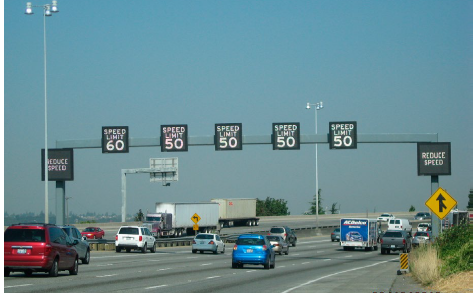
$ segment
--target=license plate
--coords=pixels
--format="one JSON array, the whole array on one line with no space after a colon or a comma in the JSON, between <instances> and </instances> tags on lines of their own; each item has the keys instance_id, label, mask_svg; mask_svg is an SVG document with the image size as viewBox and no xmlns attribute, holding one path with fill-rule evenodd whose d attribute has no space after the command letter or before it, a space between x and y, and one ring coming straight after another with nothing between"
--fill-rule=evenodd
<instances>
[{"instance_id":1,"label":"license plate","mask_svg":"<svg viewBox=\"0 0 473 293\"><path fill-rule=\"evenodd\" d=\"M395 245L391 245L391 248L395 248L396 246Z\"/></svg>"},{"instance_id":2,"label":"license plate","mask_svg":"<svg viewBox=\"0 0 473 293\"><path fill-rule=\"evenodd\" d=\"M252 253L253 251L253 249L247 249L247 253Z\"/></svg>"},{"instance_id":3,"label":"license plate","mask_svg":"<svg viewBox=\"0 0 473 293\"><path fill-rule=\"evenodd\" d=\"M134 238L132 237L125 237L126 240L132 240Z\"/></svg>"},{"instance_id":4,"label":"license plate","mask_svg":"<svg viewBox=\"0 0 473 293\"><path fill-rule=\"evenodd\" d=\"M200 241L200 244L204 244L204 241Z\"/></svg>"},{"instance_id":5,"label":"license plate","mask_svg":"<svg viewBox=\"0 0 473 293\"><path fill-rule=\"evenodd\" d=\"M25 249L18 249L17 252L19 254L26 254L27 252L27 250Z\"/></svg>"}]
</instances>

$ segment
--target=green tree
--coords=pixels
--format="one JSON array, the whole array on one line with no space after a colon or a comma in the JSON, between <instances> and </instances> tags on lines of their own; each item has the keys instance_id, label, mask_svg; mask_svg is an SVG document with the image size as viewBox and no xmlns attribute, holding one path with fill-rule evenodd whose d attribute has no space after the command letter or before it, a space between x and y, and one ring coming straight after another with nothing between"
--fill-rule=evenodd
<instances>
[{"instance_id":1,"label":"green tree","mask_svg":"<svg viewBox=\"0 0 473 293\"><path fill-rule=\"evenodd\" d=\"M322 202L321 189L318 189L318 213L319 215L324 214L325 214L325 211L321 203ZM305 214L315 215L316 214L317 206L316 204L317 200L317 196L316 194L312 197L314 197L314 199L311 203L310 201L311 206L309 212Z\"/></svg>"},{"instance_id":2,"label":"green tree","mask_svg":"<svg viewBox=\"0 0 473 293\"><path fill-rule=\"evenodd\" d=\"M416 210L414 206L412 204L410 208L409 207L409 212L414 212Z\"/></svg>"},{"instance_id":3,"label":"green tree","mask_svg":"<svg viewBox=\"0 0 473 293\"><path fill-rule=\"evenodd\" d=\"M290 213L287 206L287 201L286 201L282 199L276 199L268 197L264 200L257 199L256 206L256 215L259 216L279 216L290 215Z\"/></svg>"},{"instance_id":4,"label":"green tree","mask_svg":"<svg viewBox=\"0 0 473 293\"><path fill-rule=\"evenodd\" d=\"M143 221L144 218L144 214L143 214L141 209L139 209L139 212L135 215L134 220L135 221Z\"/></svg>"},{"instance_id":5,"label":"green tree","mask_svg":"<svg viewBox=\"0 0 473 293\"><path fill-rule=\"evenodd\" d=\"M467 208L469 210L473 210L473 188L471 188L470 191L469 196L469 200Z\"/></svg>"},{"instance_id":6,"label":"green tree","mask_svg":"<svg viewBox=\"0 0 473 293\"><path fill-rule=\"evenodd\" d=\"M330 210L331 214L335 214L337 213L339 209L336 208L337 203L333 203L331 208Z\"/></svg>"}]
</instances>

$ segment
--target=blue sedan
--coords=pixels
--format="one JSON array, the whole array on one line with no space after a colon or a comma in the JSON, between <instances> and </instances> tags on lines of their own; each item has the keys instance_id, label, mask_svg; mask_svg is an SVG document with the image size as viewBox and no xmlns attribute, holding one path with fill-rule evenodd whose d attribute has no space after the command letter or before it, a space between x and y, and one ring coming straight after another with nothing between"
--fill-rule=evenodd
<instances>
[{"instance_id":1,"label":"blue sedan","mask_svg":"<svg viewBox=\"0 0 473 293\"><path fill-rule=\"evenodd\" d=\"M239 237L234 246L232 256L232 268L243 268L243 264L259 265L263 265L265 269L275 268L275 253L272 246L269 241L266 237L262 235L250 234L243 234L239 236Z\"/></svg>"}]
</instances>

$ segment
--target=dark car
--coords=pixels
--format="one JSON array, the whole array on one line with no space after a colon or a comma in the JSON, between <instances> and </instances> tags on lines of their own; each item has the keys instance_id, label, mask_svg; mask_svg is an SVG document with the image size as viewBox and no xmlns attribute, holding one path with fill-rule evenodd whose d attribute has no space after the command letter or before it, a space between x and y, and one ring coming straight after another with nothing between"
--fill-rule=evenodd
<instances>
[{"instance_id":1,"label":"dark car","mask_svg":"<svg viewBox=\"0 0 473 293\"><path fill-rule=\"evenodd\" d=\"M415 220L426 220L431 219L431 214L428 212L418 212L414 217Z\"/></svg>"},{"instance_id":2,"label":"dark car","mask_svg":"<svg viewBox=\"0 0 473 293\"><path fill-rule=\"evenodd\" d=\"M232 268L243 268L243 264L259 265L263 265L265 269L275 268L275 252L270 242L266 237L262 235L252 234L241 234L238 238L234 246L232 256Z\"/></svg>"},{"instance_id":3,"label":"dark car","mask_svg":"<svg viewBox=\"0 0 473 293\"><path fill-rule=\"evenodd\" d=\"M4 276L7 277L13 272L24 272L26 276L31 276L33 272L45 272L53 277L57 277L59 271L67 270L72 275L78 275L78 263L79 257L74 245L79 242L70 239L61 228L52 224L41 224L33 223L31 224L18 224L10 226L5 230L4 237Z\"/></svg>"},{"instance_id":4,"label":"dark car","mask_svg":"<svg viewBox=\"0 0 473 293\"><path fill-rule=\"evenodd\" d=\"M83 264L89 264L90 260L90 247L86 237L81 235L81 233L76 227L69 225L66 225L62 226L58 226L63 229L68 236L73 240L77 240L78 243L75 246L76 249L79 255L79 259L81 260Z\"/></svg>"},{"instance_id":5,"label":"dark car","mask_svg":"<svg viewBox=\"0 0 473 293\"><path fill-rule=\"evenodd\" d=\"M288 227L286 226L273 226L270 230L268 235L272 235L281 236L287 243L293 245L291 246L295 247L297 242L297 237L294 231Z\"/></svg>"},{"instance_id":6,"label":"dark car","mask_svg":"<svg viewBox=\"0 0 473 293\"><path fill-rule=\"evenodd\" d=\"M392 251L401 251L405 253L410 251L412 247L412 236L409 231L401 230L389 230L384 233L381 239L381 254L388 254Z\"/></svg>"}]
</instances>

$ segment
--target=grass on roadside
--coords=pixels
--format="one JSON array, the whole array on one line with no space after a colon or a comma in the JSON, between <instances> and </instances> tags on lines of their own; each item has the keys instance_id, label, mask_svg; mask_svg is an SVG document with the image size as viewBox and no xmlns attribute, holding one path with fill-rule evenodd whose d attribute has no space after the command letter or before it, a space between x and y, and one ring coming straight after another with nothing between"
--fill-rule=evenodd
<instances>
[{"instance_id":1,"label":"grass on roadside","mask_svg":"<svg viewBox=\"0 0 473 293\"><path fill-rule=\"evenodd\" d=\"M420 247L413 250L410 255L410 263L412 274L422 285L427 286L431 285L440 278L440 272L441 264L436 247L432 245L421 245Z\"/></svg>"}]
</instances>

